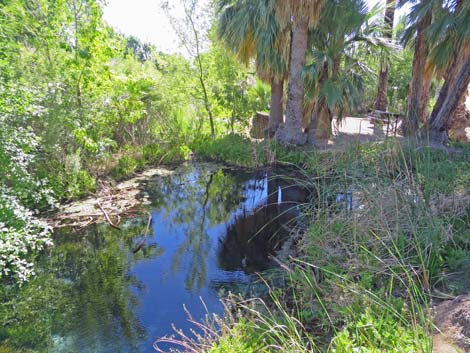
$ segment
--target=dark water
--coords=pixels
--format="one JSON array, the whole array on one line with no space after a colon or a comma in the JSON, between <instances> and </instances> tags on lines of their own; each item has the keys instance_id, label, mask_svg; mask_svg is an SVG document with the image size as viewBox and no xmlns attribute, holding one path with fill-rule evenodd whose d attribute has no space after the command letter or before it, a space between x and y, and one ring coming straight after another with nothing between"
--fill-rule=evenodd
<instances>
[{"instance_id":1,"label":"dark water","mask_svg":"<svg viewBox=\"0 0 470 353\"><path fill-rule=\"evenodd\" d=\"M203 318L206 313L221 313L223 309L219 299L227 291L248 288L256 277L255 273L272 267L270 256L282 245L297 213L295 203L305 201L305 193L265 171L255 173L235 171L209 165L197 166L183 166L171 177L146 181L146 187L151 203L149 209L152 219L149 235L143 239L148 217L124 220L121 232L106 225L92 227L79 234L62 233L56 236L55 247L41 259L37 277L29 284L20 289L2 288L2 305L0 313L4 323L0 330L0 338L6 347L16 347L18 351L51 352L153 352L153 343L159 337L173 333L172 324L186 331L190 328L183 304L195 318ZM134 254L136 246L142 243L144 247Z\"/></svg>"}]
</instances>

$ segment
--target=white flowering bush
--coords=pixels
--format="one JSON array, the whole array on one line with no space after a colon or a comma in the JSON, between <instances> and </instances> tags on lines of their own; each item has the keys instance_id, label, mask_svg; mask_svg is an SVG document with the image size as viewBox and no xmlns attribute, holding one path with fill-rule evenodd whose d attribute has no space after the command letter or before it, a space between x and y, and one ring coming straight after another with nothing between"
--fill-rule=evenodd
<instances>
[{"instance_id":1,"label":"white flowering bush","mask_svg":"<svg viewBox=\"0 0 470 353\"><path fill-rule=\"evenodd\" d=\"M37 179L32 172L32 167L38 147L38 139L29 129L13 125L12 120L8 115L0 113L0 280L9 279L15 279L24 282L34 274L34 268L33 261L35 256L46 246L51 244L50 234L51 230L48 225L38 219L33 210L40 206L50 204L53 200L45 182Z\"/></svg>"},{"instance_id":2,"label":"white flowering bush","mask_svg":"<svg viewBox=\"0 0 470 353\"><path fill-rule=\"evenodd\" d=\"M7 277L15 277L20 281L26 281L30 276L34 274L32 258L36 254L46 246L52 244L50 237L50 229L48 225L35 218L30 210L26 209L14 196L8 195L7 191L4 189L0 191L0 279Z\"/></svg>"}]
</instances>

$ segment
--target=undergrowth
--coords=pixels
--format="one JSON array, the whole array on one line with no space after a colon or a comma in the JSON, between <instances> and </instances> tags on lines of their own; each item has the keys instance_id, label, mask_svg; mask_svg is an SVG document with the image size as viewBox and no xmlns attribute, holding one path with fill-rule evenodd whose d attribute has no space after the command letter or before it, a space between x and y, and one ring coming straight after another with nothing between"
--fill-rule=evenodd
<instances>
[{"instance_id":1,"label":"undergrowth","mask_svg":"<svg viewBox=\"0 0 470 353\"><path fill-rule=\"evenodd\" d=\"M259 142L239 134L232 134L214 139L208 137L196 139L190 146L196 157L204 160L221 162L242 167L257 167L275 164L290 164L299 165L304 163L307 159L308 153L298 148L287 148L274 141L265 141Z\"/></svg>"}]
</instances>

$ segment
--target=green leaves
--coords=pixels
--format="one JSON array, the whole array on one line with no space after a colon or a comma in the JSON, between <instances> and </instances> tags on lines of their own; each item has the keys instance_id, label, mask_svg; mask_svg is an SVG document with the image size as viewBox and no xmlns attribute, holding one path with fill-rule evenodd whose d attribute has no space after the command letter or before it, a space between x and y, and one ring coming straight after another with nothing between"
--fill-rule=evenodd
<instances>
[{"instance_id":1,"label":"green leaves","mask_svg":"<svg viewBox=\"0 0 470 353\"><path fill-rule=\"evenodd\" d=\"M335 82L329 79L322 86L320 90L320 97L324 97L326 100L327 104L330 109L333 108L338 104L339 104L342 99L342 92L338 86Z\"/></svg>"},{"instance_id":2,"label":"green leaves","mask_svg":"<svg viewBox=\"0 0 470 353\"><path fill-rule=\"evenodd\" d=\"M34 161L34 148L37 144L36 136L25 129L11 129L5 117L0 115L0 175L0 280L12 277L25 282L34 272L32 260L35 253L51 243L50 238L50 230L47 224L38 220L28 207L34 208L52 201L50 191L45 183L29 173L31 166Z\"/></svg>"}]
</instances>

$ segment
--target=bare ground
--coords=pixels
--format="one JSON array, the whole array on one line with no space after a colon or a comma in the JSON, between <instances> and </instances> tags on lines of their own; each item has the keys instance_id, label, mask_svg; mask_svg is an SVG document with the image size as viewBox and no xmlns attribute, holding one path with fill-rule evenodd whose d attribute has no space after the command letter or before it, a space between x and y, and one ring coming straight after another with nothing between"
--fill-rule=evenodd
<instances>
[{"instance_id":1,"label":"bare ground","mask_svg":"<svg viewBox=\"0 0 470 353\"><path fill-rule=\"evenodd\" d=\"M433 338L433 353L445 353L470 352L470 294L468 295L460 296L453 300L443 302L435 307L435 324L437 328L436 333Z\"/></svg>"},{"instance_id":2,"label":"bare ground","mask_svg":"<svg viewBox=\"0 0 470 353\"><path fill-rule=\"evenodd\" d=\"M333 135L334 135L333 139L327 142L327 146L340 148L352 143L362 143L379 141L384 140L387 136L394 136L400 139L404 139L400 134L395 132L392 125L387 128L387 124L374 123L373 119L369 117L346 117L340 120L335 119L332 124ZM398 125L398 131L400 126Z\"/></svg>"}]
</instances>

